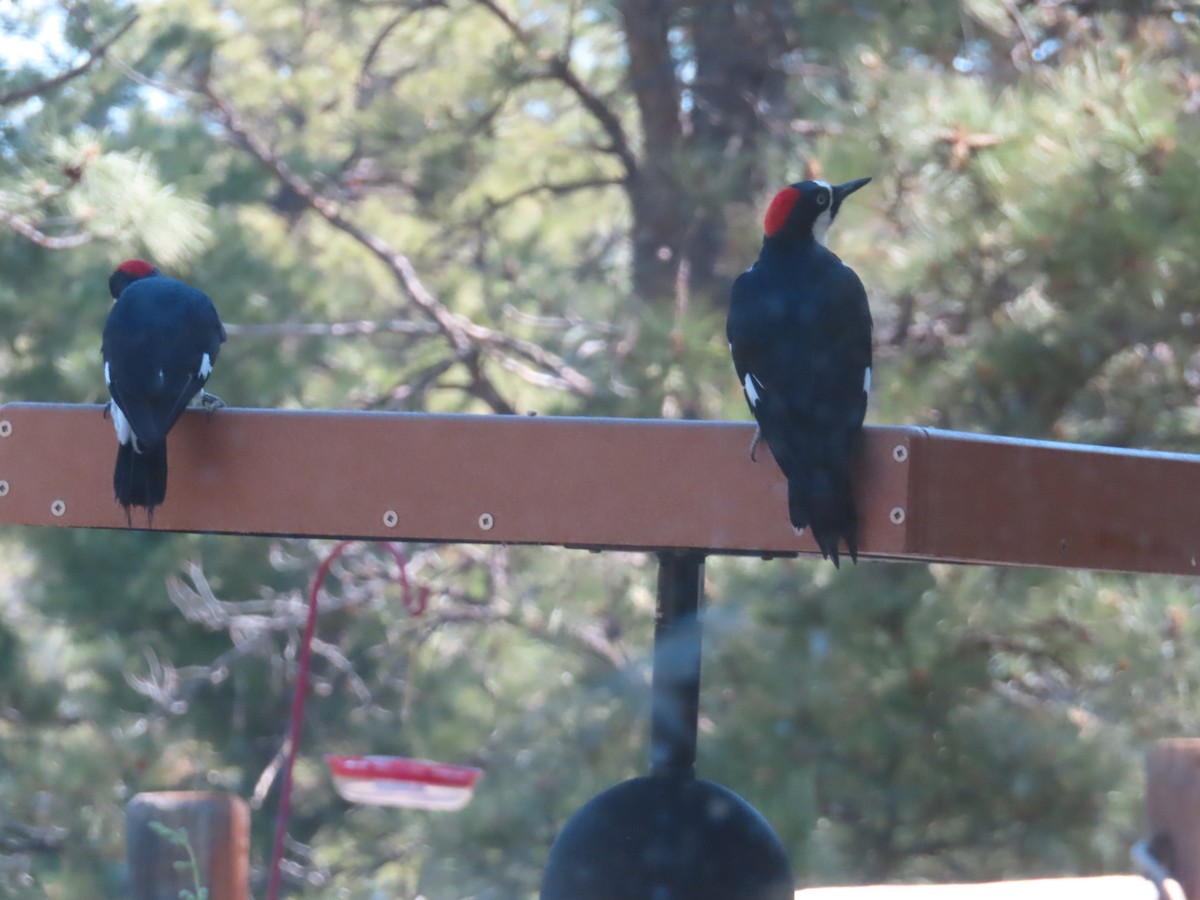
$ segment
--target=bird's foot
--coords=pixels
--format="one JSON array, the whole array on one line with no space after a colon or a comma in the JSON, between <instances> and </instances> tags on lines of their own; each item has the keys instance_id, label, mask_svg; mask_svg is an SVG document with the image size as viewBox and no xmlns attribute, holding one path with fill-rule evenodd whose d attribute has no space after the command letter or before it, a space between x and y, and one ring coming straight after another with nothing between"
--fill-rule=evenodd
<instances>
[{"instance_id":1,"label":"bird's foot","mask_svg":"<svg viewBox=\"0 0 1200 900\"><path fill-rule=\"evenodd\" d=\"M103 404L102 409L102 417L107 420L109 418L110 408L113 405L111 400Z\"/></svg>"},{"instance_id":2,"label":"bird's foot","mask_svg":"<svg viewBox=\"0 0 1200 900\"><path fill-rule=\"evenodd\" d=\"M200 407L210 412L226 407L226 403L219 397L206 391L201 390L198 402Z\"/></svg>"},{"instance_id":3,"label":"bird's foot","mask_svg":"<svg viewBox=\"0 0 1200 900\"><path fill-rule=\"evenodd\" d=\"M756 430L751 443L749 451L750 460L756 463L756 451L762 439L762 435L761 428L756 426Z\"/></svg>"}]
</instances>

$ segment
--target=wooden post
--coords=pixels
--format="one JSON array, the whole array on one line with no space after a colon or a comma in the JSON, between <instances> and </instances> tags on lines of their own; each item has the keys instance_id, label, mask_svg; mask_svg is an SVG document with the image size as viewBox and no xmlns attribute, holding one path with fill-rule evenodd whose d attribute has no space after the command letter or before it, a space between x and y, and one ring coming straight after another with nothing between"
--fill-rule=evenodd
<instances>
[{"instance_id":1,"label":"wooden post","mask_svg":"<svg viewBox=\"0 0 1200 900\"><path fill-rule=\"evenodd\" d=\"M1157 859L1167 867L1179 882L1187 898L1200 898L1200 739L1171 739L1156 741L1146 755L1147 788L1147 817L1151 838L1151 848Z\"/></svg>"},{"instance_id":2,"label":"wooden post","mask_svg":"<svg viewBox=\"0 0 1200 900\"><path fill-rule=\"evenodd\" d=\"M973 884L931 885L900 885L806 888L795 892L795 900L1017 900L1136 900L1157 900L1158 892L1150 881L1136 875L1110 876L1005 881Z\"/></svg>"},{"instance_id":3,"label":"wooden post","mask_svg":"<svg viewBox=\"0 0 1200 900\"><path fill-rule=\"evenodd\" d=\"M172 830L187 829L187 843L195 857L201 887L207 888L209 900L249 900L249 807L243 799L228 793L196 792L139 793L128 804L126 813L127 851L133 889L132 900L178 900L181 890L195 890L195 876L190 866L176 867L176 863L189 861L187 849L156 831L151 824L157 822Z\"/></svg>"}]
</instances>

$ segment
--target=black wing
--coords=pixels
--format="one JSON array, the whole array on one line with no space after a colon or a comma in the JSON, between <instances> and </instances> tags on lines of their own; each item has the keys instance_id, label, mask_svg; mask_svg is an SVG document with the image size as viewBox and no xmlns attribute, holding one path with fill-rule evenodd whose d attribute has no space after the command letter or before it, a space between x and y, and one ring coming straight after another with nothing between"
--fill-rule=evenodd
<instances>
[{"instance_id":1,"label":"black wing","mask_svg":"<svg viewBox=\"0 0 1200 900\"><path fill-rule=\"evenodd\" d=\"M856 552L856 517L849 484L849 463L865 415L871 362L872 325L865 289L856 274L823 248L814 247L814 252L828 253L834 264L796 266L796 271L821 273L819 281L798 282L781 267L757 265L734 281L727 331L735 368L751 409L774 456L789 481L789 513L797 530L811 524L822 551L836 559L839 536L845 538L853 556Z\"/></svg>"},{"instance_id":2,"label":"black wing","mask_svg":"<svg viewBox=\"0 0 1200 900\"><path fill-rule=\"evenodd\" d=\"M764 402L803 428L857 428L865 417L867 380L872 358L872 323L865 290L854 270L838 263L819 284L799 285L778 279L758 266L742 274L733 284L727 332L735 369L752 411L762 409Z\"/></svg>"},{"instance_id":3,"label":"black wing","mask_svg":"<svg viewBox=\"0 0 1200 900\"><path fill-rule=\"evenodd\" d=\"M114 305L104 328L102 350L109 389L115 403L121 409L140 445L157 446L207 380L226 335L211 299L204 293L174 279L154 278L131 283Z\"/></svg>"}]
</instances>

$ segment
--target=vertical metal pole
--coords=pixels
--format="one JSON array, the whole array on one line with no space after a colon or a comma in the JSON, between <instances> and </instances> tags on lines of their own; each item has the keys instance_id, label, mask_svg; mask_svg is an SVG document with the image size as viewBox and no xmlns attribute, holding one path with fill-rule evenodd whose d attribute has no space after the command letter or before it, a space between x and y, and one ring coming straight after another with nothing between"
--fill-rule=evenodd
<instances>
[{"instance_id":1,"label":"vertical metal pole","mask_svg":"<svg viewBox=\"0 0 1200 900\"><path fill-rule=\"evenodd\" d=\"M659 553L659 566L652 682L650 774L656 776L693 777L696 753L701 663L702 630L699 615L703 582L703 554L692 551Z\"/></svg>"}]
</instances>

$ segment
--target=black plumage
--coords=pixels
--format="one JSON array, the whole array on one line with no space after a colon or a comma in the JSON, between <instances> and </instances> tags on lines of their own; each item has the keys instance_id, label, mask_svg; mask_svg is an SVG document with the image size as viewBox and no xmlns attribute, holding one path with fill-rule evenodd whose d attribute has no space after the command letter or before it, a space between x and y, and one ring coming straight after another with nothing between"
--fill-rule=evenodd
<instances>
[{"instance_id":1,"label":"black plumage","mask_svg":"<svg viewBox=\"0 0 1200 900\"><path fill-rule=\"evenodd\" d=\"M150 515L165 499L167 480L167 435L184 410L199 393L208 407L223 405L219 399L202 392L226 335L211 299L201 291L182 282L162 275L157 269L140 259L124 262L109 278L110 291L115 301L104 327L102 343L105 377L112 400L109 408L119 442L113 481L116 500L129 512L132 506L146 507Z\"/></svg>"},{"instance_id":2,"label":"black plumage","mask_svg":"<svg viewBox=\"0 0 1200 900\"><path fill-rule=\"evenodd\" d=\"M840 544L844 541L852 561L858 558L858 518L850 471L865 415L872 357L872 323L865 290L857 274L824 245L825 236L845 197L868 182L867 178L835 186L816 180L791 185L778 194L767 211L762 251L756 263L734 281L727 323L727 334L736 372L764 440L788 481L788 515L796 531L809 527L822 554L838 565Z\"/></svg>"}]
</instances>

